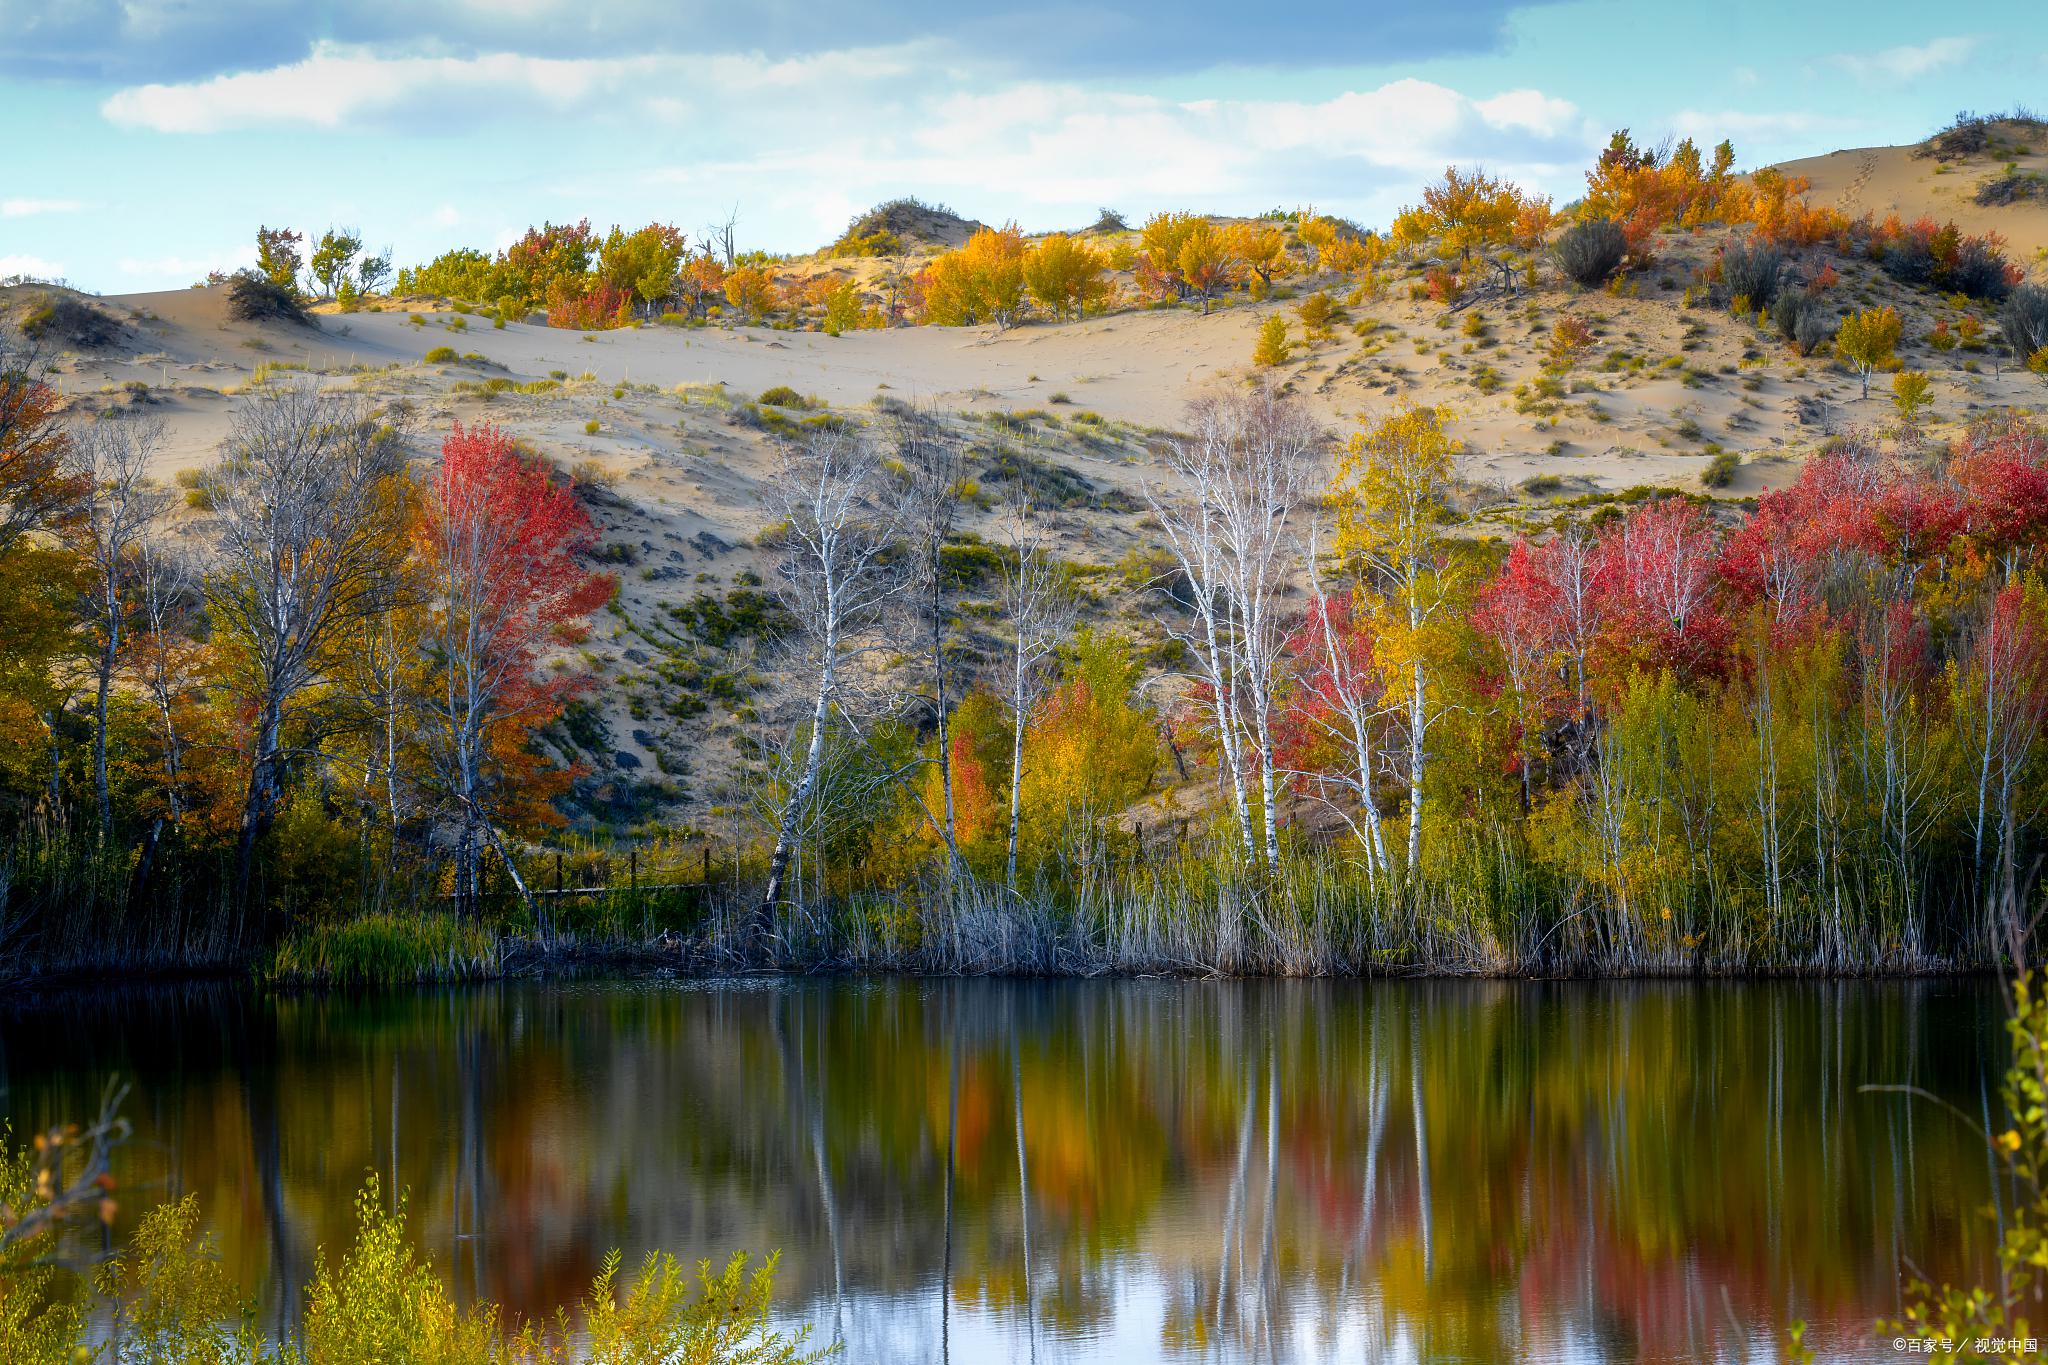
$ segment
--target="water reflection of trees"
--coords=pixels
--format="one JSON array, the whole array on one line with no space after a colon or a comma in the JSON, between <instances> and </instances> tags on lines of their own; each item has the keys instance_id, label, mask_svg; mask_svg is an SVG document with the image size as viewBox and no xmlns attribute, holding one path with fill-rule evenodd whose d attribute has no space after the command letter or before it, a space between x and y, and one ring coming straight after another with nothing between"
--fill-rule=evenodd
<instances>
[{"instance_id":1,"label":"water reflection of trees","mask_svg":"<svg viewBox=\"0 0 2048 1365\"><path fill-rule=\"evenodd\" d=\"M1795 1314L1858 1330L1896 1305L1900 1257L1935 1275L1980 1269L1990 1240L1972 1211L1990 1197L1982 1149L1933 1109L1856 1088L1910 1078L1975 1111L1998 1008L1993 990L1942 984L1634 985L887 982L629 988L507 987L374 1000L253 998L229 989L191 989L81 1000L0 1017L5 1112L18 1130L84 1111L110 1068L137 1078L130 1179L200 1194L230 1259L284 1316L318 1249L347 1238L350 1195L370 1168L409 1190L417 1235L465 1290L531 1309L573 1298L611 1245L713 1256L731 1248L784 1248L781 1295L859 1343L939 1342L995 1321L1023 1353L1107 1333L1148 1303L1156 1346L1272 1357L1335 1339L1481 1360L1602 1342L1613 1357L1703 1354Z\"/></svg>"}]
</instances>

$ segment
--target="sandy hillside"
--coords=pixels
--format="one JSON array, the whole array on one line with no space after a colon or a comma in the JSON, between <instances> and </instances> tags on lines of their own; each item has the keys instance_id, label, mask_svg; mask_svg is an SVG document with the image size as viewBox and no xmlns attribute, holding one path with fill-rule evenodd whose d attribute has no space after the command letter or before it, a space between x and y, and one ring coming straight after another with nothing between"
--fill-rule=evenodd
<instances>
[{"instance_id":1,"label":"sandy hillside","mask_svg":"<svg viewBox=\"0 0 2048 1365\"><path fill-rule=\"evenodd\" d=\"M1952 220L1969 235L1997 232L2007 240L2010 256L2028 267L2036 278L2048 275L2048 123L1997 120L1952 130L1912 145L1848 149L1782 164L1785 173L1805 177L1811 184L1810 198L1815 204L1837 207L1853 218L1869 212L1878 221L1893 213L1908 222L1923 215L1944 223ZM1975 199L1983 185L2013 176L2021 194L2007 203L1981 204Z\"/></svg>"},{"instance_id":2,"label":"sandy hillside","mask_svg":"<svg viewBox=\"0 0 2048 1365\"><path fill-rule=\"evenodd\" d=\"M1776 335L1729 316L1700 281L1726 232L1666 234L1655 265L1612 290L1579 291L1545 268L1534 285L1454 311L1411 295L1419 265L1368 300L1329 286L1342 303L1327 335L1308 345L1294 311L1307 284L1288 280L1285 299L1233 298L1207 318L1192 308L1132 308L1076 323L1032 323L1007 331L922 327L830 335L759 327L652 326L586 334L416 304L321 316L317 326L229 321L218 288L80 301L119 324L106 344L44 347L72 414L145 413L165 423L161 471L167 481L215 458L238 399L254 385L310 380L410 406L424 462L451 421L498 423L578 475L623 588L618 610L602 616L587 658L602 680L589 713L556 741L592 766L585 807L603 821L712 819L757 687L749 640L705 626L704 606L744 602L769 558L754 542L771 520L776 439L826 410L880 424L891 400L915 400L947 411L977 493L964 527L993 538L999 506L1020 488L1056 515L1065 555L1089 574L1106 617L1152 632L1158 604L1146 594L1146 487L1158 479L1156 448L1197 393L1246 380L1256 331L1276 311L1289 320L1294 354L1271 374L1314 407L1339 436L1401 403L1443 403L1454 413L1477 534L1511 535L1646 485L1702 491L1700 476L1716 455L1732 451L1743 464L1716 496L1739 499L1785 482L1829 432L1887 421L1891 405L1830 360L1794 355ZM1843 279L1826 297L1839 312L1887 301L1907 319L1902 361L1933 376L1937 432L1992 407L2048 402L2048 384L2005 366L1981 343L1938 353L1925 340L1937 322L1989 324L1989 314L1901 288L1867 261L1835 261ZM1562 381L1543 372L1545 340L1567 312L1589 323L1597 344ZM0 292L0 320L17 321L47 295L33 286ZM778 385L803 395L801 406L761 406L756 399ZM197 542L204 516L189 510L182 523ZM994 583L979 580L962 591L985 599Z\"/></svg>"}]
</instances>

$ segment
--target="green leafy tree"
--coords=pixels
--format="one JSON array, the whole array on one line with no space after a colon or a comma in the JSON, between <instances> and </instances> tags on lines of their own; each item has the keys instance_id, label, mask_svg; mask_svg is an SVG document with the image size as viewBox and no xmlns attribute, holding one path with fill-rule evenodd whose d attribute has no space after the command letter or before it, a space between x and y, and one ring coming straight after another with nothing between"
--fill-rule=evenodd
<instances>
[{"instance_id":1,"label":"green leafy tree","mask_svg":"<svg viewBox=\"0 0 2048 1365\"><path fill-rule=\"evenodd\" d=\"M260 225L257 235L258 270L276 286L296 292L299 273L302 262L301 245L304 235L286 228L272 229Z\"/></svg>"},{"instance_id":2,"label":"green leafy tree","mask_svg":"<svg viewBox=\"0 0 2048 1365\"><path fill-rule=\"evenodd\" d=\"M1858 373L1862 384L1862 397L1868 399L1871 373L1892 359L1901 334L1901 319L1890 305L1857 311L1842 322L1836 336L1835 344L1838 352Z\"/></svg>"},{"instance_id":3,"label":"green leafy tree","mask_svg":"<svg viewBox=\"0 0 2048 1365\"><path fill-rule=\"evenodd\" d=\"M330 229L316 243L309 262L310 275L320 287L323 298L336 298L344 289L353 292L356 286L354 264L363 247L362 239L354 229Z\"/></svg>"}]
</instances>

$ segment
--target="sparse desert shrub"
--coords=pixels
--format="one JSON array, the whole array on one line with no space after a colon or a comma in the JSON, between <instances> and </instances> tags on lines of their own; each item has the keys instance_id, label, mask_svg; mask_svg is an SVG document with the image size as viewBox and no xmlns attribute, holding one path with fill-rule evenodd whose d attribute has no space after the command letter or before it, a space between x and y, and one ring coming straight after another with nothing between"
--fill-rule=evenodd
<instances>
[{"instance_id":1,"label":"sparse desert shrub","mask_svg":"<svg viewBox=\"0 0 2048 1365\"><path fill-rule=\"evenodd\" d=\"M1316 291L1304 296L1296 305L1296 311L1308 336L1312 338L1328 336L1336 311L1335 303L1326 292Z\"/></svg>"},{"instance_id":2,"label":"sparse desert shrub","mask_svg":"<svg viewBox=\"0 0 2048 1365\"><path fill-rule=\"evenodd\" d=\"M1566 229L1552 246L1551 255L1561 271L1574 282L1584 287L1596 287L1605 282L1621 264L1627 252L1626 236L1619 225L1606 218L1594 218L1581 221Z\"/></svg>"},{"instance_id":3,"label":"sparse desert shrub","mask_svg":"<svg viewBox=\"0 0 2048 1365\"><path fill-rule=\"evenodd\" d=\"M1703 486L1714 489L1722 489L1731 486L1741 463L1740 453L1733 451L1722 451L1714 456L1700 474L1700 480Z\"/></svg>"},{"instance_id":4,"label":"sparse desert shrub","mask_svg":"<svg viewBox=\"0 0 2048 1365\"><path fill-rule=\"evenodd\" d=\"M1261 327L1253 358L1256 366L1269 367L1284 363L1289 353L1288 329L1285 320L1277 314L1269 317Z\"/></svg>"},{"instance_id":5,"label":"sparse desert shrub","mask_svg":"<svg viewBox=\"0 0 2048 1365\"><path fill-rule=\"evenodd\" d=\"M433 364L447 364L458 363L459 355L454 347L446 345L440 345L429 350L422 358L424 363Z\"/></svg>"},{"instance_id":6,"label":"sparse desert shrub","mask_svg":"<svg viewBox=\"0 0 2048 1365\"><path fill-rule=\"evenodd\" d=\"M228 286L227 311L230 318L241 321L283 321L305 324L311 321L297 292L251 269L235 273Z\"/></svg>"},{"instance_id":7,"label":"sparse desert shrub","mask_svg":"<svg viewBox=\"0 0 2048 1365\"><path fill-rule=\"evenodd\" d=\"M1809 355L1828 339L1832 332L1832 318L1828 309L1804 290L1788 289L1779 292L1769 309L1773 322L1784 339L1801 355Z\"/></svg>"},{"instance_id":8,"label":"sparse desert shrub","mask_svg":"<svg viewBox=\"0 0 2048 1365\"><path fill-rule=\"evenodd\" d=\"M1721 263L1723 280L1733 301L1746 299L1750 310L1768 310L1776 299L1785 261L1783 252L1766 242L1731 242L1723 251Z\"/></svg>"},{"instance_id":9,"label":"sparse desert shrub","mask_svg":"<svg viewBox=\"0 0 2048 1365\"><path fill-rule=\"evenodd\" d=\"M803 395L786 385L778 385L765 390L757 401L763 405L789 409L807 409L810 405Z\"/></svg>"},{"instance_id":10,"label":"sparse desert shrub","mask_svg":"<svg viewBox=\"0 0 2048 1365\"><path fill-rule=\"evenodd\" d=\"M1537 474L1524 479L1520 486L1523 492L1531 496L1546 497L1559 492L1563 486L1563 478L1554 474Z\"/></svg>"},{"instance_id":11,"label":"sparse desert shrub","mask_svg":"<svg viewBox=\"0 0 2048 1365\"><path fill-rule=\"evenodd\" d=\"M1953 261L1949 266L1945 283L1948 289L1972 298L1996 301L2004 299L2011 291L2014 283L2010 267L1995 244L1983 238L1967 238L1960 243Z\"/></svg>"},{"instance_id":12,"label":"sparse desert shrub","mask_svg":"<svg viewBox=\"0 0 2048 1365\"><path fill-rule=\"evenodd\" d=\"M2008 350L2016 361L2024 363L2037 351L2048 346L2048 286L2025 284L2013 290L2000 310L1999 323L2000 332Z\"/></svg>"}]
</instances>

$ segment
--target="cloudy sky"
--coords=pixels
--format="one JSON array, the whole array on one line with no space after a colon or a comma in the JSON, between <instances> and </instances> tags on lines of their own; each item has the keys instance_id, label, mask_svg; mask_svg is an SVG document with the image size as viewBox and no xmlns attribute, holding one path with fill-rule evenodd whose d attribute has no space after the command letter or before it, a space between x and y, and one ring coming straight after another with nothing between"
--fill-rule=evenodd
<instances>
[{"instance_id":1,"label":"cloudy sky","mask_svg":"<svg viewBox=\"0 0 2048 1365\"><path fill-rule=\"evenodd\" d=\"M737 208L743 245L807 251L830 239L858 209L902 193L944 202L970 216L1042 230L1086 223L1102 205L1136 216L1167 207L1242 212L1306 204L1380 224L1447 162L1478 163L1568 201L1591 154L1613 127L1735 141L1742 167L1844 147L1916 139L1960 110L2048 102L2048 27L2035 0L1990 0L1952 8L1891 0L1726 0L1678 7L1663 0L1351 0L1332 5L1215 0L869 1L861 4L677 0L0 0L0 276L25 272L108 293L180 286L251 259L256 224L352 225L407 264L454 245L498 246L539 220L666 221L691 231Z\"/></svg>"}]
</instances>

